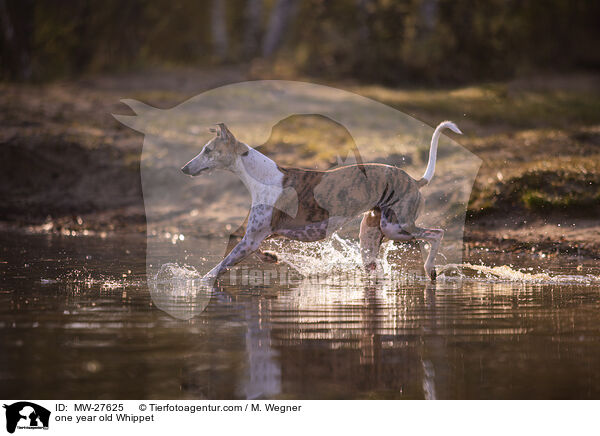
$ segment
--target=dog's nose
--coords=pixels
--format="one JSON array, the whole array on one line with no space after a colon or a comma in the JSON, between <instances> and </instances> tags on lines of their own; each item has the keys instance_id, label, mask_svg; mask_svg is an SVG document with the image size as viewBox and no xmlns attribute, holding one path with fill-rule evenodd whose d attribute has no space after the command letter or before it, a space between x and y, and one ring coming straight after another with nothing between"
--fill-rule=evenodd
<instances>
[{"instance_id":1,"label":"dog's nose","mask_svg":"<svg viewBox=\"0 0 600 436\"><path fill-rule=\"evenodd\" d=\"M191 175L189 168L188 164L187 166L186 164L185 166L181 168L181 171L185 174L187 175Z\"/></svg>"}]
</instances>

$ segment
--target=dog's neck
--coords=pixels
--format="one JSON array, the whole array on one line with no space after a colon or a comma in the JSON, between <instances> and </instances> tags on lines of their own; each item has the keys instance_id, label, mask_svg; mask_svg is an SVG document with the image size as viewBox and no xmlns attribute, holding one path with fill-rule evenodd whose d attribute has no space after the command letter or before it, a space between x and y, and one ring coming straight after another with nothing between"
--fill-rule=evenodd
<instances>
[{"instance_id":1,"label":"dog's neck","mask_svg":"<svg viewBox=\"0 0 600 436\"><path fill-rule=\"evenodd\" d=\"M246 145L248 151L237 157L231 169L243 182L251 194L253 201L258 200L265 195L267 191L280 190L282 185L283 175L274 161L263 154Z\"/></svg>"}]
</instances>

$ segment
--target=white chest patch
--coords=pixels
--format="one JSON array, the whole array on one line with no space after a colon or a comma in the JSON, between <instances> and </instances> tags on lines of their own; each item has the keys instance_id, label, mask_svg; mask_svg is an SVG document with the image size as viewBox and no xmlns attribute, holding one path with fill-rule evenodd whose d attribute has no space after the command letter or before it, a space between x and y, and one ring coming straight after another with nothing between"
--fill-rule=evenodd
<instances>
[{"instance_id":1,"label":"white chest patch","mask_svg":"<svg viewBox=\"0 0 600 436\"><path fill-rule=\"evenodd\" d=\"M235 166L235 171L250 192L253 205L263 204L273 207L283 192L283 174L278 168L275 162L256 150L249 148L248 155L238 157ZM297 203L292 215L295 216L297 209ZM292 211L284 211L288 213Z\"/></svg>"}]
</instances>

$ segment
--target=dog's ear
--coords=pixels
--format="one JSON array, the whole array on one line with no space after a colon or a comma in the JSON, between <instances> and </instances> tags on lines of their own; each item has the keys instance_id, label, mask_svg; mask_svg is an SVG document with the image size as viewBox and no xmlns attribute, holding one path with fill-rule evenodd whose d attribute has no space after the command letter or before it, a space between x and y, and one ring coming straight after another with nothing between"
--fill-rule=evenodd
<instances>
[{"instance_id":1,"label":"dog's ear","mask_svg":"<svg viewBox=\"0 0 600 436\"><path fill-rule=\"evenodd\" d=\"M234 140L236 140L234 136L227 127L224 123L218 123L217 126L218 126L220 131L219 136L229 141Z\"/></svg>"},{"instance_id":2,"label":"dog's ear","mask_svg":"<svg viewBox=\"0 0 600 436\"><path fill-rule=\"evenodd\" d=\"M234 150L236 154L241 155L245 155L249 152L249 147L240 141L234 140Z\"/></svg>"},{"instance_id":3,"label":"dog's ear","mask_svg":"<svg viewBox=\"0 0 600 436\"><path fill-rule=\"evenodd\" d=\"M226 141L231 145L233 145L233 149L235 153L240 155L244 154L248 152L248 147L244 144L238 141L224 123L217 123L218 129L217 135L222 138Z\"/></svg>"}]
</instances>

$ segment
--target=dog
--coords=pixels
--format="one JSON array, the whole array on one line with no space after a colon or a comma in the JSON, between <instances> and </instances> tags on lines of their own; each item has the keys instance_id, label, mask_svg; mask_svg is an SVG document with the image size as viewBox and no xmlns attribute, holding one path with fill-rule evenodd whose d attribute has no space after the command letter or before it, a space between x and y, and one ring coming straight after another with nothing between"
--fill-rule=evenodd
<instances>
[{"instance_id":1,"label":"dog","mask_svg":"<svg viewBox=\"0 0 600 436\"><path fill-rule=\"evenodd\" d=\"M263 154L237 139L224 123L217 124L217 129L210 129L216 136L204 145L200 153L180 169L185 175L196 176L214 169L223 169L235 173L244 183L251 195L252 205L245 223L246 230L240 240L217 266L205 275L205 279L216 279L219 275L254 252L266 261L276 261L276 256L259 251L261 243L269 237L283 237L306 242L322 240L354 218L363 213L359 234L361 258L365 269L370 272L376 269L376 260L384 237L396 241L424 240L429 243L430 249L424 265L425 273L432 281L436 281L435 259L444 234L444 230L416 227L415 221L423 201L420 189L431 181L434 175L439 137L444 129L449 129L458 134L463 134L453 122L445 121L438 125L432 136L427 167L421 179L417 180L395 166L375 163L361 163L324 171L282 167Z\"/></svg>"}]
</instances>

